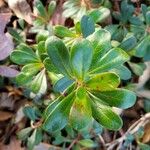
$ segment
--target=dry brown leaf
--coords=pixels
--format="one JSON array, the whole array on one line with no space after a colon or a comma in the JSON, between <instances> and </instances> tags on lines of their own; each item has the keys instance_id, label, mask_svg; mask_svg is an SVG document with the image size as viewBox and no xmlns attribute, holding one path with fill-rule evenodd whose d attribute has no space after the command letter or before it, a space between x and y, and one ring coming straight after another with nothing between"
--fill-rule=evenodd
<instances>
[{"instance_id":1,"label":"dry brown leaf","mask_svg":"<svg viewBox=\"0 0 150 150\"><path fill-rule=\"evenodd\" d=\"M148 123L147 123L144 129L144 134L142 138L142 143L146 143L150 142L150 122Z\"/></svg>"},{"instance_id":2,"label":"dry brown leaf","mask_svg":"<svg viewBox=\"0 0 150 150\"><path fill-rule=\"evenodd\" d=\"M2 0L0 0L0 6L1 8L4 4L4 1Z\"/></svg>"},{"instance_id":3,"label":"dry brown leaf","mask_svg":"<svg viewBox=\"0 0 150 150\"><path fill-rule=\"evenodd\" d=\"M0 65L0 74L1 76L10 77L11 78L12 77L16 77L19 73L20 72L12 68L2 65L1 67Z\"/></svg>"},{"instance_id":4,"label":"dry brown leaf","mask_svg":"<svg viewBox=\"0 0 150 150\"><path fill-rule=\"evenodd\" d=\"M10 119L13 115L13 113L4 111L0 111L0 121L4 121Z\"/></svg>"},{"instance_id":5,"label":"dry brown leaf","mask_svg":"<svg viewBox=\"0 0 150 150\"><path fill-rule=\"evenodd\" d=\"M9 96L9 93L5 92L1 92L0 95L0 109L6 108L10 110L13 110L14 108L15 101L13 97Z\"/></svg>"},{"instance_id":6,"label":"dry brown leaf","mask_svg":"<svg viewBox=\"0 0 150 150\"><path fill-rule=\"evenodd\" d=\"M13 49L14 47L14 46L13 42L9 34L7 32L5 35L4 30L5 28L7 23L9 22L11 15L11 13L1 13L0 16L0 60L2 60L9 56L9 55Z\"/></svg>"},{"instance_id":7,"label":"dry brown leaf","mask_svg":"<svg viewBox=\"0 0 150 150\"><path fill-rule=\"evenodd\" d=\"M15 138L12 138L10 144L9 145L5 145L1 143L0 144L0 150L24 150L26 149L21 147L21 142Z\"/></svg>"},{"instance_id":8,"label":"dry brown leaf","mask_svg":"<svg viewBox=\"0 0 150 150\"><path fill-rule=\"evenodd\" d=\"M41 143L33 148L35 149L33 150L49 150L51 148L57 150L61 150L59 147L53 146L46 143Z\"/></svg>"},{"instance_id":9,"label":"dry brown leaf","mask_svg":"<svg viewBox=\"0 0 150 150\"><path fill-rule=\"evenodd\" d=\"M55 11L50 21L52 23L50 24L56 25L61 24L59 25L64 25L65 21L65 19L62 15L63 10L63 6L62 8L64 0L60 0L60 2L59 0Z\"/></svg>"},{"instance_id":10,"label":"dry brown leaf","mask_svg":"<svg viewBox=\"0 0 150 150\"><path fill-rule=\"evenodd\" d=\"M31 16L32 12L30 6L27 2L26 0L8 0L8 4L10 8L11 9L12 9L16 16L19 18L23 19L30 24L32 24L32 17Z\"/></svg>"}]
</instances>

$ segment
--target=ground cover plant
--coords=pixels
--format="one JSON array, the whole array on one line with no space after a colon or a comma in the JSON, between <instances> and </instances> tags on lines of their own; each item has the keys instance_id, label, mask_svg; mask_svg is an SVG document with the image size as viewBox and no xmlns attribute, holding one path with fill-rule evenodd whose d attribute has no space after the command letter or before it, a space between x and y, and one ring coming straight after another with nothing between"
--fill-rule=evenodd
<instances>
[{"instance_id":1,"label":"ground cover plant","mask_svg":"<svg viewBox=\"0 0 150 150\"><path fill-rule=\"evenodd\" d=\"M22 0L10 1L0 0L0 51L0 113L0 149L10 149L47 150L54 149L81 150L85 149L122 150L133 149L150 150L150 97L149 93L150 85L150 47L149 43L150 35L150 1L138 0L51 0L36 0L32 1L28 0Z\"/></svg>"}]
</instances>

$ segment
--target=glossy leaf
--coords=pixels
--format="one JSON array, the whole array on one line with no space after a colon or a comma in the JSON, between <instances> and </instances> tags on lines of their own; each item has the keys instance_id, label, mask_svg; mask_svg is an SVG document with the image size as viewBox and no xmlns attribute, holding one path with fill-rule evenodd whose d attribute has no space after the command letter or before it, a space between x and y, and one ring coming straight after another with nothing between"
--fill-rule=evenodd
<instances>
[{"instance_id":1,"label":"glossy leaf","mask_svg":"<svg viewBox=\"0 0 150 150\"><path fill-rule=\"evenodd\" d=\"M43 114L43 116L46 120L47 117L55 108L61 101L61 99L62 101L64 97L62 96L59 97L55 100L50 103L45 110Z\"/></svg>"},{"instance_id":2,"label":"glossy leaf","mask_svg":"<svg viewBox=\"0 0 150 150\"><path fill-rule=\"evenodd\" d=\"M30 132L33 130L32 127L27 127L29 128L25 128L20 131L17 135L19 139L24 140L29 137Z\"/></svg>"},{"instance_id":3,"label":"glossy leaf","mask_svg":"<svg viewBox=\"0 0 150 150\"><path fill-rule=\"evenodd\" d=\"M43 62L44 66L45 67L47 71L57 73L58 75L59 72L52 62L51 62L50 58L47 57Z\"/></svg>"},{"instance_id":4,"label":"glossy leaf","mask_svg":"<svg viewBox=\"0 0 150 150\"><path fill-rule=\"evenodd\" d=\"M61 38L66 37L76 37L76 34L71 31L66 27L60 25L56 25L58 26L55 26L55 31L54 29L55 34L59 37L63 37Z\"/></svg>"},{"instance_id":5,"label":"glossy leaf","mask_svg":"<svg viewBox=\"0 0 150 150\"><path fill-rule=\"evenodd\" d=\"M41 30L41 32L40 30L36 36L36 39L37 43L42 42L40 41L45 41L50 35L49 31L45 30Z\"/></svg>"},{"instance_id":6,"label":"glossy leaf","mask_svg":"<svg viewBox=\"0 0 150 150\"><path fill-rule=\"evenodd\" d=\"M88 148L93 148L97 146L97 144L93 141L90 139L82 139L84 140L80 140L79 143L80 145Z\"/></svg>"},{"instance_id":7,"label":"glossy leaf","mask_svg":"<svg viewBox=\"0 0 150 150\"><path fill-rule=\"evenodd\" d=\"M127 80L131 78L131 72L126 66L122 65L121 65L117 67L116 68L111 70L111 72L115 72L118 76L119 75L120 78L124 80Z\"/></svg>"},{"instance_id":8,"label":"glossy leaf","mask_svg":"<svg viewBox=\"0 0 150 150\"><path fill-rule=\"evenodd\" d=\"M27 82L32 80L34 75L36 75L41 68L42 68L42 64L40 63L30 63L32 64L28 64L23 67L21 71L16 78L17 83L21 84L22 85L27 83L29 83Z\"/></svg>"},{"instance_id":9,"label":"glossy leaf","mask_svg":"<svg viewBox=\"0 0 150 150\"><path fill-rule=\"evenodd\" d=\"M94 22L98 23L96 22L101 22L105 20L103 19L106 19L110 14L110 10L106 8L102 7L98 8L100 9L95 9L89 12L89 16L94 20Z\"/></svg>"},{"instance_id":10,"label":"glossy leaf","mask_svg":"<svg viewBox=\"0 0 150 150\"><path fill-rule=\"evenodd\" d=\"M95 69L91 68L93 69L89 72L92 73L98 73L108 71L121 65L127 61L129 60L129 58L128 54L121 49L119 48L114 48L112 49L105 54L101 59L97 61L97 64L95 64Z\"/></svg>"},{"instance_id":11,"label":"glossy leaf","mask_svg":"<svg viewBox=\"0 0 150 150\"><path fill-rule=\"evenodd\" d=\"M70 116L70 123L74 129L79 130L83 129L83 128L87 127L92 120L91 112L90 99L88 97L85 89L81 87L77 90L76 97L74 101L73 105L71 109Z\"/></svg>"},{"instance_id":12,"label":"glossy leaf","mask_svg":"<svg viewBox=\"0 0 150 150\"><path fill-rule=\"evenodd\" d=\"M145 112L148 112L146 113L150 112L150 100L149 99L145 99L144 102L144 108Z\"/></svg>"},{"instance_id":13,"label":"glossy leaf","mask_svg":"<svg viewBox=\"0 0 150 150\"><path fill-rule=\"evenodd\" d=\"M137 44L137 40L135 36L131 36L127 37L127 38L123 40L124 41L120 43L122 44L119 45L120 48L126 51L132 50L136 45Z\"/></svg>"},{"instance_id":14,"label":"glossy leaf","mask_svg":"<svg viewBox=\"0 0 150 150\"><path fill-rule=\"evenodd\" d=\"M51 1L48 6L48 14L50 18L53 14L55 10L56 6L56 1Z\"/></svg>"},{"instance_id":15,"label":"glossy leaf","mask_svg":"<svg viewBox=\"0 0 150 150\"><path fill-rule=\"evenodd\" d=\"M150 145L139 142L138 143L138 144L141 150L149 150L150 149Z\"/></svg>"},{"instance_id":16,"label":"glossy leaf","mask_svg":"<svg viewBox=\"0 0 150 150\"><path fill-rule=\"evenodd\" d=\"M37 93L38 93L41 88L42 84L44 81L45 80L46 80L45 74L45 70L43 70L34 78L35 79L31 82L30 87L32 91L32 92ZM45 86L47 86L46 84Z\"/></svg>"},{"instance_id":17,"label":"glossy leaf","mask_svg":"<svg viewBox=\"0 0 150 150\"><path fill-rule=\"evenodd\" d=\"M99 30L94 32L93 34L88 37L88 39L91 43L94 49L94 52L98 55L97 58L99 55L98 51L99 53L99 51L103 51L103 49L104 49L106 53L106 50L111 48L110 42L111 38L111 35L108 31L103 29L99 29ZM100 56L102 56L101 54Z\"/></svg>"},{"instance_id":18,"label":"glossy leaf","mask_svg":"<svg viewBox=\"0 0 150 150\"><path fill-rule=\"evenodd\" d=\"M38 117L36 111L33 107L29 106L25 106L23 110L24 113L26 117L28 117L30 120L35 121L37 118L38 120Z\"/></svg>"},{"instance_id":19,"label":"glossy leaf","mask_svg":"<svg viewBox=\"0 0 150 150\"><path fill-rule=\"evenodd\" d=\"M43 124L42 128L47 131L51 133L52 132L54 132L62 129L67 125L68 121L68 119L71 107L73 103L75 94L74 92L72 93L63 99L53 110L46 118Z\"/></svg>"},{"instance_id":20,"label":"glossy leaf","mask_svg":"<svg viewBox=\"0 0 150 150\"><path fill-rule=\"evenodd\" d=\"M145 19L146 17L147 10L148 10L146 5L145 4L141 4L141 7L142 13L144 17Z\"/></svg>"},{"instance_id":21,"label":"glossy leaf","mask_svg":"<svg viewBox=\"0 0 150 150\"><path fill-rule=\"evenodd\" d=\"M89 69L91 64L93 51L92 52L92 47L89 41L87 40L81 40L79 41L80 40L76 41L73 45L71 49L71 60L72 66L74 73L77 77L78 78L83 79L85 77L86 73Z\"/></svg>"},{"instance_id":22,"label":"glossy leaf","mask_svg":"<svg viewBox=\"0 0 150 150\"><path fill-rule=\"evenodd\" d=\"M36 0L35 2L35 6L40 16L41 15L43 17L44 17L48 14L46 14L46 10L45 10L44 6L40 0Z\"/></svg>"},{"instance_id":23,"label":"glossy leaf","mask_svg":"<svg viewBox=\"0 0 150 150\"><path fill-rule=\"evenodd\" d=\"M149 10L146 14L146 24L149 25L150 25L150 12Z\"/></svg>"},{"instance_id":24,"label":"glossy leaf","mask_svg":"<svg viewBox=\"0 0 150 150\"><path fill-rule=\"evenodd\" d=\"M101 100L105 102L111 106L117 107L120 108L126 109L134 105L136 101L136 96L134 92L124 89L113 89L115 90L107 91L98 92L92 93Z\"/></svg>"},{"instance_id":25,"label":"glossy leaf","mask_svg":"<svg viewBox=\"0 0 150 150\"><path fill-rule=\"evenodd\" d=\"M40 128L38 128L34 130L32 134L28 139L28 141L27 146L29 150L33 150L34 146L39 144L42 140L43 136L42 137L42 132Z\"/></svg>"},{"instance_id":26,"label":"glossy leaf","mask_svg":"<svg viewBox=\"0 0 150 150\"><path fill-rule=\"evenodd\" d=\"M146 53L150 45L149 43L150 39L150 36L146 36L142 41L138 43L137 47L135 48L136 50L136 56L141 57L143 57Z\"/></svg>"},{"instance_id":27,"label":"glossy leaf","mask_svg":"<svg viewBox=\"0 0 150 150\"><path fill-rule=\"evenodd\" d=\"M92 108L92 114L95 120L99 123L104 127L111 130L119 130L121 128L123 124L121 119L117 114L112 111L112 108L109 107L101 104L94 104L94 103L93 101Z\"/></svg>"},{"instance_id":28,"label":"glossy leaf","mask_svg":"<svg viewBox=\"0 0 150 150\"><path fill-rule=\"evenodd\" d=\"M90 90L101 91L108 91L110 90L118 87L120 83L120 79L115 73L111 73L107 72L109 73L103 73L95 75L88 81L86 83L86 87L90 89Z\"/></svg>"},{"instance_id":29,"label":"glossy leaf","mask_svg":"<svg viewBox=\"0 0 150 150\"><path fill-rule=\"evenodd\" d=\"M137 76L141 76L146 68L146 65L143 63L134 63L130 62L128 63L132 70Z\"/></svg>"},{"instance_id":30,"label":"glossy leaf","mask_svg":"<svg viewBox=\"0 0 150 150\"><path fill-rule=\"evenodd\" d=\"M75 81L66 77L64 77L62 78L55 83L53 89L55 90L53 91L60 92L64 92L66 88L70 86L70 85Z\"/></svg>"},{"instance_id":31,"label":"glossy leaf","mask_svg":"<svg viewBox=\"0 0 150 150\"><path fill-rule=\"evenodd\" d=\"M11 55L11 60L17 64L24 65L31 63L36 63L41 61L39 59L33 51L33 50L31 49L27 46L22 44L22 45L19 46L18 49L13 51Z\"/></svg>"},{"instance_id":32,"label":"glossy leaf","mask_svg":"<svg viewBox=\"0 0 150 150\"><path fill-rule=\"evenodd\" d=\"M87 37L95 31L95 25L93 20L91 20L93 19L88 16L83 16L81 20L81 24L80 22L81 26L81 31L84 38L86 38Z\"/></svg>"},{"instance_id":33,"label":"glossy leaf","mask_svg":"<svg viewBox=\"0 0 150 150\"><path fill-rule=\"evenodd\" d=\"M70 69L70 64L69 53L63 42L59 39L55 37L51 37L47 39L45 44L47 51L48 54L52 62L55 66L57 69L58 71L59 69L60 73L70 76L71 68Z\"/></svg>"},{"instance_id":34,"label":"glossy leaf","mask_svg":"<svg viewBox=\"0 0 150 150\"><path fill-rule=\"evenodd\" d=\"M98 60L100 60L105 53L110 49L111 49L111 44L110 39L111 41L111 36L109 32L107 30L101 29L95 32L91 35L88 37L88 41L89 39L93 47L94 51L93 57L92 61L91 68L94 67Z\"/></svg>"},{"instance_id":35,"label":"glossy leaf","mask_svg":"<svg viewBox=\"0 0 150 150\"><path fill-rule=\"evenodd\" d=\"M130 18L134 12L134 6L131 4L130 4L125 0L123 2L122 0L121 7L121 22L126 23L127 23L127 22Z\"/></svg>"},{"instance_id":36,"label":"glossy leaf","mask_svg":"<svg viewBox=\"0 0 150 150\"><path fill-rule=\"evenodd\" d=\"M17 40L16 41L20 43L24 43L25 41L23 40L25 40L17 30L13 28L8 28L8 31L11 35L12 37L13 35L13 39Z\"/></svg>"}]
</instances>

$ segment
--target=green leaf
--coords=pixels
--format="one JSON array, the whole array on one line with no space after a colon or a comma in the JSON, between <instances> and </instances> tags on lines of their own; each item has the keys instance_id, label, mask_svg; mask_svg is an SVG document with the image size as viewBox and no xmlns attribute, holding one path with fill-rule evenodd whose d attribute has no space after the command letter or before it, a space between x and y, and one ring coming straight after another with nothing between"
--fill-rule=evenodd
<instances>
[{"instance_id":1,"label":"green leaf","mask_svg":"<svg viewBox=\"0 0 150 150\"><path fill-rule=\"evenodd\" d=\"M37 119L38 119L37 113L35 109L30 106L25 106L27 107L24 107L23 111L26 117L28 117L30 120L35 121Z\"/></svg>"},{"instance_id":2,"label":"green leaf","mask_svg":"<svg viewBox=\"0 0 150 150\"><path fill-rule=\"evenodd\" d=\"M45 70L44 68L34 79L34 80L31 82L30 87L32 91L32 92L37 93L38 93L41 88L42 84L44 81L45 79L46 81Z\"/></svg>"},{"instance_id":3,"label":"green leaf","mask_svg":"<svg viewBox=\"0 0 150 150\"><path fill-rule=\"evenodd\" d=\"M79 34L80 36L81 32L81 26L80 22L78 22L75 24L75 28L76 34Z\"/></svg>"},{"instance_id":4,"label":"green leaf","mask_svg":"<svg viewBox=\"0 0 150 150\"><path fill-rule=\"evenodd\" d=\"M118 76L119 75L120 78L124 80L127 80L131 78L131 72L126 66L122 65L120 66L119 66L116 68L111 70L111 72L115 72Z\"/></svg>"},{"instance_id":5,"label":"green leaf","mask_svg":"<svg viewBox=\"0 0 150 150\"><path fill-rule=\"evenodd\" d=\"M99 91L107 91L118 87L120 83L120 79L115 73L111 73L107 72L108 73L103 73L92 76L92 78L88 81L86 83L86 87L90 89L90 90Z\"/></svg>"},{"instance_id":6,"label":"green leaf","mask_svg":"<svg viewBox=\"0 0 150 150\"><path fill-rule=\"evenodd\" d=\"M105 54L97 63L96 65L95 63L95 70L93 67L92 70L90 72L91 74L96 73L98 73L108 71L117 67L121 65L130 59L129 58L129 57L127 53L121 49L119 48L114 48L112 49Z\"/></svg>"},{"instance_id":7,"label":"green leaf","mask_svg":"<svg viewBox=\"0 0 150 150\"><path fill-rule=\"evenodd\" d=\"M143 57L146 53L149 48L150 43L149 45L150 37L150 36L146 36L142 41L138 43L137 47L135 48L136 52L136 56L141 57Z\"/></svg>"},{"instance_id":8,"label":"green leaf","mask_svg":"<svg viewBox=\"0 0 150 150\"><path fill-rule=\"evenodd\" d=\"M46 120L47 117L54 109L61 101L61 100L65 97L61 96L59 97L55 100L50 103L45 110L43 114L43 118L45 118Z\"/></svg>"},{"instance_id":9,"label":"green leaf","mask_svg":"<svg viewBox=\"0 0 150 150\"><path fill-rule=\"evenodd\" d=\"M102 125L102 126L111 130L118 130L122 127L123 123L121 119L117 114L112 111L112 108L109 107L101 104L99 103L100 104L95 104L93 101L92 108L92 114L95 120Z\"/></svg>"},{"instance_id":10,"label":"green leaf","mask_svg":"<svg viewBox=\"0 0 150 150\"><path fill-rule=\"evenodd\" d=\"M42 140L43 137L42 132L40 128L38 128L34 130L32 134L28 139L28 141L27 146L29 150L33 150L34 146L39 144Z\"/></svg>"},{"instance_id":11,"label":"green leaf","mask_svg":"<svg viewBox=\"0 0 150 150\"><path fill-rule=\"evenodd\" d=\"M135 36L130 36L128 37L122 41L120 45L119 46L120 48L126 51L132 50L136 45L137 44L137 40Z\"/></svg>"},{"instance_id":12,"label":"green leaf","mask_svg":"<svg viewBox=\"0 0 150 150\"><path fill-rule=\"evenodd\" d=\"M110 43L111 44L110 40L111 42L111 37L110 32L107 32L109 31L103 29L99 29L99 30L94 32L93 34L88 37L88 39L91 43L94 49L94 51L96 54L100 54L97 52L101 51L100 52L104 50L106 53L106 50L110 49L111 47ZM100 56L102 56L101 54Z\"/></svg>"},{"instance_id":13,"label":"green leaf","mask_svg":"<svg viewBox=\"0 0 150 150\"><path fill-rule=\"evenodd\" d=\"M41 17L45 18L47 14L44 6L40 0L36 0L35 5L36 8L40 16L43 16Z\"/></svg>"},{"instance_id":14,"label":"green leaf","mask_svg":"<svg viewBox=\"0 0 150 150\"><path fill-rule=\"evenodd\" d=\"M67 18L70 17L71 17L77 13L80 9L77 5L77 7L72 7L70 4L70 8L67 8L66 10L65 6L66 8L65 4L66 6L66 1L63 6L65 10L63 12L63 16Z\"/></svg>"},{"instance_id":15,"label":"green leaf","mask_svg":"<svg viewBox=\"0 0 150 150\"><path fill-rule=\"evenodd\" d=\"M39 43L41 41L45 41L50 35L49 31L45 30L42 30L38 32L36 36L36 42Z\"/></svg>"},{"instance_id":16,"label":"green leaf","mask_svg":"<svg viewBox=\"0 0 150 150\"><path fill-rule=\"evenodd\" d=\"M55 90L53 91L60 92L64 92L67 87L71 85L71 84L75 81L66 77L64 77L62 78L55 83L53 89Z\"/></svg>"},{"instance_id":17,"label":"green leaf","mask_svg":"<svg viewBox=\"0 0 150 150\"><path fill-rule=\"evenodd\" d=\"M93 53L91 45L89 41L84 39L85 40L79 40L74 43L71 49L71 60L72 66L74 73L78 78L82 79L86 76L85 75L89 69L91 64L92 59L92 55Z\"/></svg>"},{"instance_id":18,"label":"green leaf","mask_svg":"<svg viewBox=\"0 0 150 150\"><path fill-rule=\"evenodd\" d=\"M20 43L24 43L25 42L24 39L16 29L12 28L8 28L8 31L16 41Z\"/></svg>"},{"instance_id":19,"label":"green leaf","mask_svg":"<svg viewBox=\"0 0 150 150\"><path fill-rule=\"evenodd\" d=\"M95 65L108 50L111 49L111 37L110 33L107 30L101 29L95 32L91 35L88 38L88 39L91 43L93 47L94 51L92 62L91 68L94 67L95 67Z\"/></svg>"},{"instance_id":20,"label":"green leaf","mask_svg":"<svg viewBox=\"0 0 150 150\"><path fill-rule=\"evenodd\" d=\"M132 16L131 18L130 16L129 22L133 25L137 26L141 26L144 25L143 22L139 16Z\"/></svg>"},{"instance_id":21,"label":"green leaf","mask_svg":"<svg viewBox=\"0 0 150 150\"><path fill-rule=\"evenodd\" d=\"M42 128L47 131L51 133L51 132L55 132L62 129L67 125L68 121L68 119L70 111L71 108L74 100L75 93L73 92L70 94L61 101L53 110L46 118L43 124Z\"/></svg>"},{"instance_id":22,"label":"green leaf","mask_svg":"<svg viewBox=\"0 0 150 150\"><path fill-rule=\"evenodd\" d=\"M65 143L65 137L61 135L61 131L58 131L53 134L53 135L55 139L52 143L52 144L57 145L59 145L63 143L64 141Z\"/></svg>"},{"instance_id":23,"label":"green leaf","mask_svg":"<svg viewBox=\"0 0 150 150\"><path fill-rule=\"evenodd\" d=\"M149 150L150 148L150 146L147 144L142 143L138 142L138 144L141 150Z\"/></svg>"},{"instance_id":24,"label":"green leaf","mask_svg":"<svg viewBox=\"0 0 150 150\"><path fill-rule=\"evenodd\" d=\"M144 17L145 18L146 18L146 14L148 10L147 6L145 4L141 4L141 7L142 13Z\"/></svg>"},{"instance_id":25,"label":"green leaf","mask_svg":"<svg viewBox=\"0 0 150 150\"><path fill-rule=\"evenodd\" d=\"M80 130L86 127L91 123L92 119L91 112L91 108L90 104L89 99L87 96L86 90L84 88L80 87L77 91L75 100L74 101L73 105L71 109L70 116L70 123L73 127L74 129L79 130Z\"/></svg>"},{"instance_id":26,"label":"green leaf","mask_svg":"<svg viewBox=\"0 0 150 150\"><path fill-rule=\"evenodd\" d=\"M26 74L27 75L33 75L37 73L41 68L42 70L43 64L41 63L30 63L32 64L28 64L23 67L21 71L22 72Z\"/></svg>"},{"instance_id":27,"label":"green leaf","mask_svg":"<svg viewBox=\"0 0 150 150\"><path fill-rule=\"evenodd\" d=\"M90 139L82 139L84 140L80 140L78 143L82 146L89 148L93 148L97 146L97 144L93 141Z\"/></svg>"},{"instance_id":28,"label":"green leaf","mask_svg":"<svg viewBox=\"0 0 150 150\"><path fill-rule=\"evenodd\" d=\"M50 1L49 5L48 6L48 14L50 18L53 14L56 8L56 1Z\"/></svg>"},{"instance_id":29,"label":"green leaf","mask_svg":"<svg viewBox=\"0 0 150 150\"><path fill-rule=\"evenodd\" d=\"M141 76L146 68L146 65L143 63L132 63L130 62L128 63L132 70L137 76Z\"/></svg>"},{"instance_id":30,"label":"green leaf","mask_svg":"<svg viewBox=\"0 0 150 150\"><path fill-rule=\"evenodd\" d=\"M59 72L52 62L51 61L49 57L47 57L43 62L44 65L47 71L52 72L59 74Z\"/></svg>"},{"instance_id":31,"label":"green leaf","mask_svg":"<svg viewBox=\"0 0 150 150\"><path fill-rule=\"evenodd\" d=\"M150 12L149 10L146 14L146 24L149 25L150 25Z\"/></svg>"},{"instance_id":32,"label":"green leaf","mask_svg":"<svg viewBox=\"0 0 150 150\"><path fill-rule=\"evenodd\" d=\"M59 39L55 37L51 37L47 39L45 45L49 56L52 62L57 69L61 73L65 75L70 76L71 71L70 64L69 53L63 42Z\"/></svg>"},{"instance_id":33,"label":"green leaf","mask_svg":"<svg viewBox=\"0 0 150 150\"><path fill-rule=\"evenodd\" d=\"M101 4L105 1L103 0L92 0L92 3L95 4Z\"/></svg>"},{"instance_id":34,"label":"green leaf","mask_svg":"<svg viewBox=\"0 0 150 150\"><path fill-rule=\"evenodd\" d=\"M60 25L56 25L58 26L55 26L55 30L54 31L56 35L57 36L62 38L65 37L76 37L76 34L71 31L66 27Z\"/></svg>"},{"instance_id":35,"label":"green leaf","mask_svg":"<svg viewBox=\"0 0 150 150\"><path fill-rule=\"evenodd\" d=\"M45 41L40 41L37 46L38 54L38 55L41 59L42 61L42 55L45 55L46 54L45 45Z\"/></svg>"},{"instance_id":36,"label":"green leaf","mask_svg":"<svg viewBox=\"0 0 150 150\"><path fill-rule=\"evenodd\" d=\"M144 109L147 113L150 112L150 100L149 99L145 99L144 102Z\"/></svg>"},{"instance_id":37,"label":"green leaf","mask_svg":"<svg viewBox=\"0 0 150 150\"><path fill-rule=\"evenodd\" d=\"M106 19L110 14L110 10L106 8L102 7L98 8L100 9L95 9L90 11L88 14L94 21L95 23L104 21L104 19Z\"/></svg>"},{"instance_id":38,"label":"green leaf","mask_svg":"<svg viewBox=\"0 0 150 150\"><path fill-rule=\"evenodd\" d=\"M17 133L18 138L22 140L24 140L28 138L30 134L33 129L32 127L30 127L22 129L19 133Z\"/></svg>"},{"instance_id":39,"label":"green leaf","mask_svg":"<svg viewBox=\"0 0 150 150\"><path fill-rule=\"evenodd\" d=\"M96 121L94 120L93 124L93 128L96 135L101 134L102 134L103 130L102 126Z\"/></svg>"},{"instance_id":40,"label":"green leaf","mask_svg":"<svg viewBox=\"0 0 150 150\"><path fill-rule=\"evenodd\" d=\"M129 3L125 0L123 2L122 0L121 7L121 20L124 24L127 23L127 22L130 18L134 12L135 9L133 5L131 4L127 4Z\"/></svg>"},{"instance_id":41,"label":"green leaf","mask_svg":"<svg viewBox=\"0 0 150 150\"><path fill-rule=\"evenodd\" d=\"M21 71L21 73L18 73L20 74L16 77L16 81L19 85L23 85L26 84L33 79L33 78L38 72L42 67L42 64L38 63L34 63L32 64L28 64L23 67Z\"/></svg>"},{"instance_id":42,"label":"green leaf","mask_svg":"<svg viewBox=\"0 0 150 150\"><path fill-rule=\"evenodd\" d=\"M31 63L36 63L40 62L39 58L38 58L31 48L25 45L26 44L21 44L18 48L17 46L17 50L14 50L12 53L10 59L11 57L11 60L17 64L21 65L25 65Z\"/></svg>"},{"instance_id":43,"label":"green leaf","mask_svg":"<svg viewBox=\"0 0 150 150\"><path fill-rule=\"evenodd\" d=\"M108 91L96 92L92 94L94 95L100 99L101 102L101 100L105 102L111 106L112 106L120 108L126 109L134 105L136 101L136 96L134 92L124 89L113 89L115 90Z\"/></svg>"},{"instance_id":44,"label":"green leaf","mask_svg":"<svg viewBox=\"0 0 150 150\"><path fill-rule=\"evenodd\" d=\"M22 72L20 73L19 74L16 78L16 80L17 84L22 85L24 85L30 82L31 80L32 82L33 77L32 73L31 75L26 75L26 74Z\"/></svg>"},{"instance_id":45,"label":"green leaf","mask_svg":"<svg viewBox=\"0 0 150 150\"><path fill-rule=\"evenodd\" d=\"M80 22L81 27L81 31L84 38L85 38L92 34L95 30L95 26L94 22L91 17L87 16L83 16L81 20L81 24Z\"/></svg>"},{"instance_id":46,"label":"green leaf","mask_svg":"<svg viewBox=\"0 0 150 150\"><path fill-rule=\"evenodd\" d=\"M145 63L146 61L150 61L150 44L145 55L143 59L144 59Z\"/></svg>"}]
</instances>

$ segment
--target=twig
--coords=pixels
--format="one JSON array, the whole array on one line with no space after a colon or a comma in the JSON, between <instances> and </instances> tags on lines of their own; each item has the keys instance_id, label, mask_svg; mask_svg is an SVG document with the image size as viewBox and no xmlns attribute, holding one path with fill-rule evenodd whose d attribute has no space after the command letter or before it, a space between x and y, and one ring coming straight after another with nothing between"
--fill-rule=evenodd
<instances>
[{"instance_id":1,"label":"twig","mask_svg":"<svg viewBox=\"0 0 150 150\"><path fill-rule=\"evenodd\" d=\"M104 140L102 136L100 135L98 135L99 138L102 145L104 149L105 150L106 150L106 145Z\"/></svg>"},{"instance_id":2,"label":"twig","mask_svg":"<svg viewBox=\"0 0 150 150\"><path fill-rule=\"evenodd\" d=\"M72 141L72 142L67 149L67 150L71 150L75 143L76 144L77 143L80 137L80 135L78 135L78 137Z\"/></svg>"},{"instance_id":3,"label":"twig","mask_svg":"<svg viewBox=\"0 0 150 150\"><path fill-rule=\"evenodd\" d=\"M123 142L126 138L128 134L133 134L137 132L140 127L144 127L150 120L150 113L148 113L146 114L138 120L132 125L131 126L126 132L123 136L110 143L108 143L105 145L109 148L106 150L112 150L115 146L119 144L118 148L120 148L120 144L121 146Z\"/></svg>"}]
</instances>

